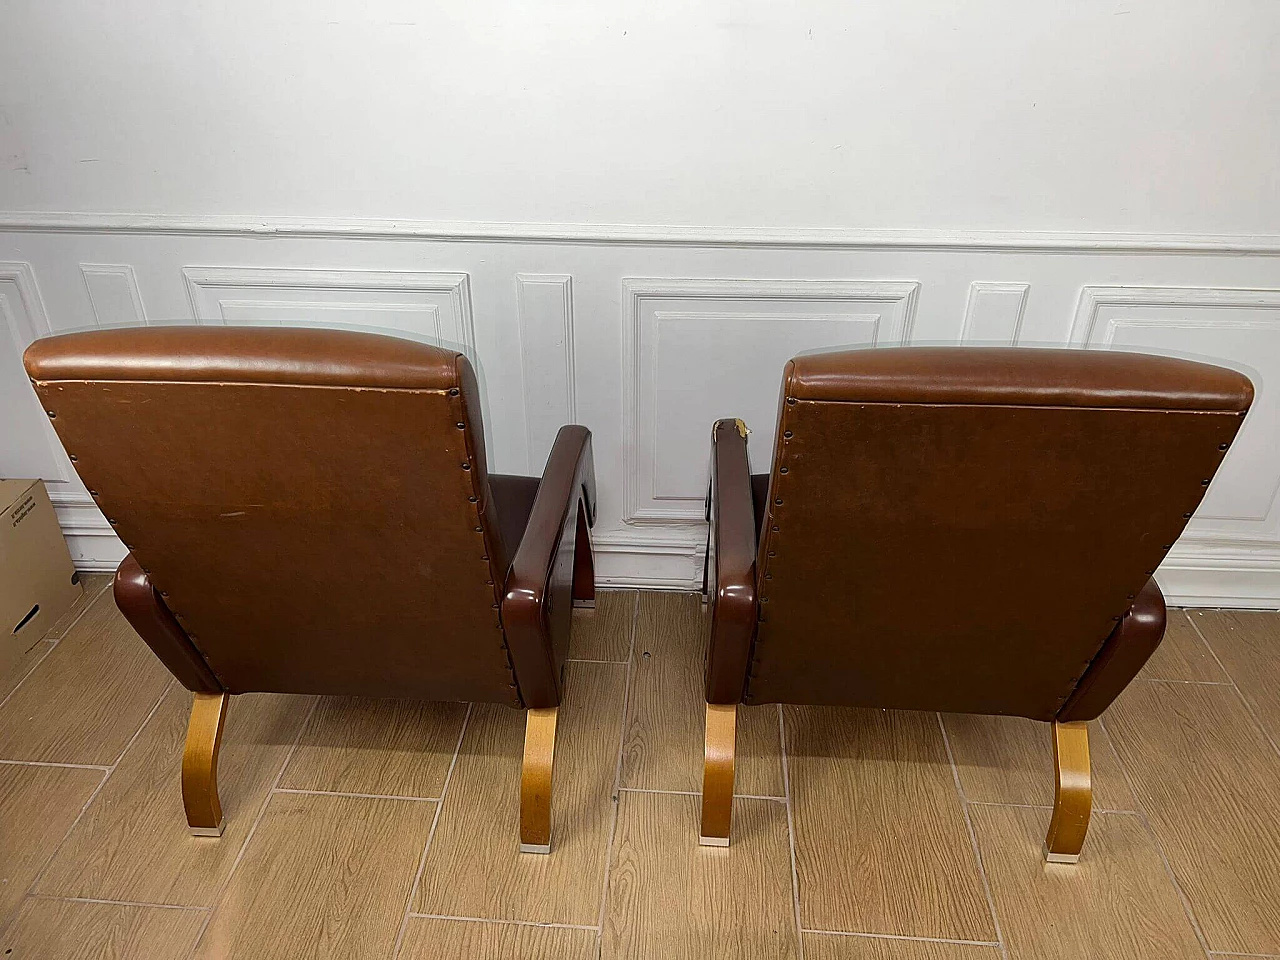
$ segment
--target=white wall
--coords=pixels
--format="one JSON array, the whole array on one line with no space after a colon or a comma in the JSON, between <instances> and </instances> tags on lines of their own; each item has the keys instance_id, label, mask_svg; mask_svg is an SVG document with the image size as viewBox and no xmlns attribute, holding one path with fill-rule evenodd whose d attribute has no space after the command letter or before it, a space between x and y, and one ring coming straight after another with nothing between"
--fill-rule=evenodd
<instances>
[{"instance_id":1,"label":"white wall","mask_svg":"<svg viewBox=\"0 0 1280 960\"><path fill-rule=\"evenodd\" d=\"M538 470L557 423L576 418L594 429L601 495L600 572L613 582L686 585L700 572L700 507L711 419L740 414L754 427L753 450L767 456L781 363L798 350L845 342L996 341L1114 345L1215 358L1251 370L1260 388L1257 407L1197 518L1160 573L1170 595L1186 602L1280 606L1280 398L1280 3L1259 2L865 2L554 3L306 2L163 4L5 3L0 22L0 474L45 474L79 563L104 569L121 550L57 449L16 363L32 336L87 324L321 316L413 330L474 347L484 383L494 469Z\"/></svg>"}]
</instances>

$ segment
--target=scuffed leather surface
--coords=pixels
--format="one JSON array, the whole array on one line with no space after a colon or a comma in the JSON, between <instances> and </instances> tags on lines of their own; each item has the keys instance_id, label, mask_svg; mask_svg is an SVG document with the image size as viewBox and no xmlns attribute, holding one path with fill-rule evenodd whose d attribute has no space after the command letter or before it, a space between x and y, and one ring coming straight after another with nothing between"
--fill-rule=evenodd
<instances>
[{"instance_id":1,"label":"scuffed leather surface","mask_svg":"<svg viewBox=\"0 0 1280 960\"><path fill-rule=\"evenodd\" d=\"M488 482L475 376L465 358L453 351L377 335L316 329L180 327L98 331L38 340L25 354L27 369L77 470L202 658L229 692L268 691L488 701L522 703L498 612L506 572L517 545L505 543ZM542 645L525 652L527 662L541 655Z\"/></svg>"},{"instance_id":2,"label":"scuffed leather surface","mask_svg":"<svg viewBox=\"0 0 1280 960\"><path fill-rule=\"evenodd\" d=\"M834 704L1020 715L1046 721L1056 717L1199 503L1240 424L1253 389L1242 375L1207 365L1136 355L1077 352L910 349L837 353L797 359L787 366L767 510L758 556L759 617L747 701Z\"/></svg>"},{"instance_id":3,"label":"scuffed leather surface","mask_svg":"<svg viewBox=\"0 0 1280 960\"><path fill-rule=\"evenodd\" d=\"M889 349L870 348L814 354L795 358L790 364L789 396L804 400L845 402L1013 404L1017 405L1235 411L1247 411L1254 396L1249 378L1225 368L1186 360L1118 351L992 347L902 347Z\"/></svg>"}]
</instances>

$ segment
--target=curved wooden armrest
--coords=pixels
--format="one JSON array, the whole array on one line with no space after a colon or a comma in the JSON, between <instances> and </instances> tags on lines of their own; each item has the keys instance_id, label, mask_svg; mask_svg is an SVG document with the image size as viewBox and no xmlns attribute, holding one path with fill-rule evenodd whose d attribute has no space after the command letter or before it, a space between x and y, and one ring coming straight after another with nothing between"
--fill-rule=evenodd
<instances>
[{"instance_id":1,"label":"curved wooden armrest","mask_svg":"<svg viewBox=\"0 0 1280 960\"><path fill-rule=\"evenodd\" d=\"M129 552L119 566L113 583L113 593L116 604L126 619L170 671L189 691L205 693L222 693L223 687L195 647L133 555Z\"/></svg>"},{"instance_id":2,"label":"curved wooden armrest","mask_svg":"<svg viewBox=\"0 0 1280 960\"><path fill-rule=\"evenodd\" d=\"M542 477L523 537L514 555L501 607L502 621L523 705L540 708L559 706L561 690L560 669L567 652L575 560L595 516L596 491L590 430L573 424L560 429Z\"/></svg>"},{"instance_id":3,"label":"curved wooden armrest","mask_svg":"<svg viewBox=\"0 0 1280 960\"><path fill-rule=\"evenodd\" d=\"M709 594L713 605L712 628L706 667L706 697L708 703L739 703L743 698L757 618L756 575L757 525L753 503L745 426L739 420L719 420L713 428L710 500L710 534L708 544Z\"/></svg>"}]
</instances>

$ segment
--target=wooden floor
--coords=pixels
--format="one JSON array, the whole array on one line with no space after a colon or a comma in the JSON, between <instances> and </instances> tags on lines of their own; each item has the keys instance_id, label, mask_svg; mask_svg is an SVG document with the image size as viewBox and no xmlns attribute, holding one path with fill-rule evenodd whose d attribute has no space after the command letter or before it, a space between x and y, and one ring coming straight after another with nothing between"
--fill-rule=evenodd
<instances>
[{"instance_id":1,"label":"wooden floor","mask_svg":"<svg viewBox=\"0 0 1280 960\"><path fill-rule=\"evenodd\" d=\"M612 592L577 617L556 755L553 852L543 857L516 853L522 715L503 707L254 695L232 700L220 765L226 832L218 841L187 836L179 793L181 747L190 700L115 611L104 578L92 578L88 598L0 686L0 955L3 960L282 958L807 958L811 960L997 960L1001 958L1188 958L1280 955L1280 622L1278 614L1173 611L1166 641L1144 673L1092 730L1097 813L1079 866L1048 866L1039 857L1052 796L1049 729L1032 721L863 710L756 707L741 710L733 847L698 847L704 618L695 595Z\"/></svg>"}]
</instances>

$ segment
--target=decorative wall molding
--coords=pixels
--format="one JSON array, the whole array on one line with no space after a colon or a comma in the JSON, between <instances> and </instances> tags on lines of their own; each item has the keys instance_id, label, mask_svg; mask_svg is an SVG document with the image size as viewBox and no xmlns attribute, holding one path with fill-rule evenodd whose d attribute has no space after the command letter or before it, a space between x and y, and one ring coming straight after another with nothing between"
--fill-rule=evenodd
<instances>
[{"instance_id":1,"label":"decorative wall molding","mask_svg":"<svg viewBox=\"0 0 1280 960\"><path fill-rule=\"evenodd\" d=\"M1256 307L1280 310L1280 289L1209 287L1090 285L1082 288L1068 340L1071 344L1083 345L1097 342L1095 332L1100 312L1106 307L1204 307L1249 308Z\"/></svg>"},{"instance_id":2,"label":"decorative wall molding","mask_svg":"<svg viewBox=\"0 0 1280 960\"><path fill-rule=\"evenodd\" d=\"M46 466L36 474L51 482L68 482L71 478L70 465L55 434L30 390L21 366L23 353L33 340L53 334L33 268L26 262L0 262L0 329L9 341L17 381L3 386L13 390L15 395L5 400L5 406L14 405L0 414L6 419L13 418L12 428L18 433L12 442L20 449L32 442L32 431L39 433L49 455L42 458ZM35 418L34 423L25 416L28 412ZM23 433L30 439L22 441ZM35 440L35 446L40 446L41 441Z\"/></svg>"},{"instance_id":3,"label":"decorative wall molding","mask_svg":"<svg viewBox=\"0 0 1280 960\"><path fill-rule=\"evenodd\" d=\"M225 322L228 309L256 317L290 311L327 311L348 315L365 310L406 315L393 325L405 333L432 334L439 343L459 347L470 356L475 356L475 333L469 277L466 273L401 271L336 270L317 268L281 268L188 266L182 270L194 318L199 322ZM414 313L432 317L433 331L411 320ZM341 295L342 299L324 299L328 295ZM301 292L305 297L290 296Z\"/></svg>"},{"instance_id":4,"label":"decorative wall molding","mask_svg":"<svg viewBox=\"0 0 1280 960\"><path fill-rule=\"evenodd\" d=\"M704 426L707 432L715 415L750 416L753 411L775 408L776 389L743 372L742 364L766 364L770 381L779 376L786 358L809 347L853 343L898 343L910 341L920 283L912 281L670 279L630 278L623 280L622 456L623 522L627 524L665 524L671 534L703 522L702 493L682 493L659 489L658 391L653 386L661 330L696 329L699 324L742 325L739 336L726 339L703 338L702 348L711 351L699 370L708 377L726 366L740 378L737 385L748 392L749 400L736 399L721 392L710 399ZM790 324L849 324L857 329L796 342L789 337L774 349L734 354L738 341L752 334L752 325L768 323L783 331ZM774 424L753 416L757 450L769 449ZM686 451L699 470L704 470L708 444L693 442ZM709 389L706 378L700 383L680 382L692 398ZM668 450L681 442L667 431L660 440Z\"/></svg>"},{"instance_id":5,"label":"decorative wall molding","mask_svg":"<svg viewBox=\"0 0 1280 960\"><path fill-rule=\"evenodd\" d=\"M127 264L105 264L81 263L80 268L96 323L100 326L145 325L148 321L133 267Z\"/></svg>"},{"instance_id":6,"label":"decorative wall molding","mask_svg":"<svg viewBox=\"0 0 1280 960\"><path fill-rule=\"evenodd\" d=\"M540 475L560 427L577 421L574 317L571 276L565 274L534 274L518 273L516 277L517 311L522 369L527 468L531 475Z\"/></svg>"},{"instance_id":7,"label":"decorative wall molding","mask_svg":"<svg viewBox=\"0 0 1280 960\"><path fill-rule=\"evenodd\" d=\"M1013 344L1019 341L1030 285L1026 283L985 282L976 281L970 284L964 320L960 336L961 341Z\"/></svg>"},{"instance_id":8,"label":"decorative wall molding","mask_svg":"<svg viewBox=\"0 0 1280 960\"><path fill-rule=\"evenodd\" d=\"M254 217L170 215L166 214L17 211L0 214L0 232L276 237L548 243L606 243L689 246L836 248L1044 252L1257 255L1280 256L1280 234L1227 234L833 228L788 228L639 224L517 223L491 221L450 221L328 217Z\"/></svg>"},{"instance_id":9,"label":"decorative wall molding","mask_svg":"<svg viewBox=\"0 0 1280 960\"><path fill-rule=\"evenodd\" d=\"M15 338L23 349L36 339L53 334L32 265L24 262L0 262L0 280L14 283L19 299L21 311L6 311L6 318Z\"/></svg>"},{"instance_id":10,"label":"decorative wall molding","mask_svg":"<svg viewBox=\"0 0 1280 960\"><path fill-rule=\"evenodd\" d=\"M1217 287L1095 286L1082 288L1069 338L1074 345L1148 350L1237 367L1249 373L1257 388L1253 408L1194 519L1159 570L1174 597L1196 604L1212 596L1225 605L1280 604L1280 474L1269 439L1280 432L1280 400L1272 385L1280 381L1280 289ZM1242 575L1233 585L1227 573L1233 569Z\"/></svg>"}]
</instances>

